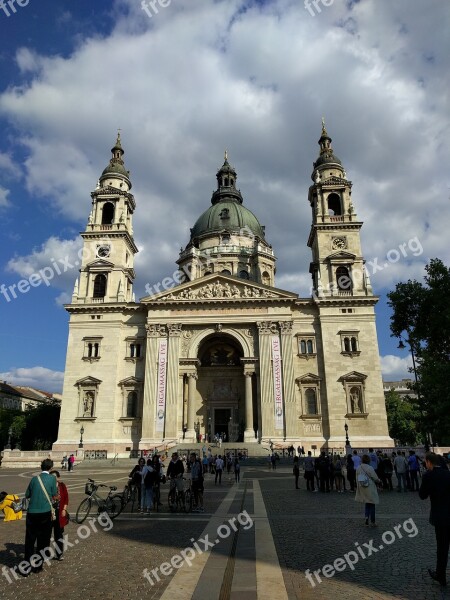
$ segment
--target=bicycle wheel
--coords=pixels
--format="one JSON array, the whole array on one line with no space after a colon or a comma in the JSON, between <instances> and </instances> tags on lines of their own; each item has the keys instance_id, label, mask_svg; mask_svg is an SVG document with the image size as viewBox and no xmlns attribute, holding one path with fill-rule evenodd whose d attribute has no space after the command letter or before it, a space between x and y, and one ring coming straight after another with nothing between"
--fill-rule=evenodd
<instances>
[{"instance_id":1,"label":"bicycle wheel","mask_svg":"<svg viewBox=\"0 0 450 600\"><path fill-rule=\"evenodd\" d=\"M183 494L185 495L184 501L185 500L184 508L186 513L192 511L192 507L193 499L191 490L185 490L187 491Z\"/></svg>"},{"instance_id":2,"label":"bicycle wheel","mask_svg":"<svg viewBox=\"0 0 450 600\"><path fill-rule=\"evenodd\" d=\"M84 522L88 516L90 512L92 505L92 501L90 497L88 497L83 500L80 504L77 510L75 519L78 524L80 524Z\"/></svg>"},{"instance_id":3,"label":"bicycle wheel","mask_svg":"<svg viewBox=\"0 0 450 600\"><path fill-rule=\"evenodd\" d=\"M110 517L112 519L116 518L122 511L122 503L120 495L114 495L114 496L107 498L105 502L105 510Z\"/></svg>"}]
</instances>

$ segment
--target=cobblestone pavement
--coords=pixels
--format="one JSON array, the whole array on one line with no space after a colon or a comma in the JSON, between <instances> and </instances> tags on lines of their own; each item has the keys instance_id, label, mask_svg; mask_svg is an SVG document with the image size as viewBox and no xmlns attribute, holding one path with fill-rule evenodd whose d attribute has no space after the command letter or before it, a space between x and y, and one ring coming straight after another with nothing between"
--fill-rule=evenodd
<instances>
[{"instance_id":1,"label":"cobblestone pavement","mask_svg":"<svg viewBox=\"0 0 450 600\"><path fill-rule=\"evenodd\" d=\"M245 507L250 514L253 507L253 488L251 479L258 480L280 564L288 598L307 600L386 600L394 598L406 600L450 600L450 594L442 595L440 588L430 580L426 569L435 565L434 530L428 523L429 501L422 501L413 493L382 493L377 512L378 527L374 529L364 527L363 505L354 502L353 494L323 494L306 492L304 480L300 480L301 489L296 491L288 459L274 472L263 466L243 466L240 490L247 480ZM0 575L0 599L5 600L75 600L81 597L93 600L159 599L172 579L171 575L152 585L142 577L143 568L154 569L199 538L225 497L235 489L233 481L225 475L222 486L215 486L211 475L206 478L205 514L173 515L163 512L147 517L128 513L116 519L110 532L98 527L95 533L89 525L80 531L74 522L65 529L73 546L67 550L64 563L54 561L44 568L44 573L9 583ZM244 537L245 547L225 539L216 559L212 554L197 584L195 598L201 600L262 598L264 590L255 590L255 555L259 570L264 549L256 546L254 533L249 530ZM105 468L85 465L76 472L62 475L69 487L71 512L73 516L83 494L87 475L122 488L130 468L121 466ZM0 567L17 565L23 552L25 520L0 524ZM359 548L368 556L364 559L359 555L353 571L348 567L328 579L320 573L321 583L313 578L314 588L305 576L307 568L312 573ZM32 473L0 470L0 488L17 493L23 492ZM230 498L227 517L242 509L240 494ZM219 582L239 580L240 593ZM180 594L177 598L189 600L195 596ZM236 553L236 562L226 558ZM234 564L239 573L230 572ZM261 525L255 518L255 530ZM410 519L407 530L402 525Z\"/></svg>"}]
</instances>

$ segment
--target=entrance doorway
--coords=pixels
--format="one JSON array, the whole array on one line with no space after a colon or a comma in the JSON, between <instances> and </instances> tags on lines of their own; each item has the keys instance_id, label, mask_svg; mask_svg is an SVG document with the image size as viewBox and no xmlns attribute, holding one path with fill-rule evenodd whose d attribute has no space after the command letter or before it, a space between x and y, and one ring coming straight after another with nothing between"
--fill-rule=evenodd
<instances>
[{"instance_id":1,"label":"entrance doorway","mask_svg":"<svg viewBox=\"0 0 450 600\"><path fill-rule=\"evenodd\" d=\"M230 408L214 408L214 430L212 433L213 437L215 434L222 435L224 432L226 435L226 441L230 441L230 436L229 425L230 427L232 413Z\"/></svg>"}]
</instances>

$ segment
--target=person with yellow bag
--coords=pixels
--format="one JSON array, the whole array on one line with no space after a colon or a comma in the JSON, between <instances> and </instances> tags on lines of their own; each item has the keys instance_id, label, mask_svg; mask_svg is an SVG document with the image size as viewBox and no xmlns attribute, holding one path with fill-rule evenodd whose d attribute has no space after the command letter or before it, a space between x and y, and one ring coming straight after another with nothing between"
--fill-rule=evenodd
<instances>
[{"instance_id":1,"label":"person with yellow bag","mask_svg":"<svg viewBox=\"0 0 450 600\"><path fill-rule=\"evenodd\" d=\"M10 494L4 491L0 493L0 511L3 511L4 515L4 522L19 520L21 519L23 514L21 509L16 511L15 509L21 507L21 501L18 495Z\"/></svg>"}]
</instances>

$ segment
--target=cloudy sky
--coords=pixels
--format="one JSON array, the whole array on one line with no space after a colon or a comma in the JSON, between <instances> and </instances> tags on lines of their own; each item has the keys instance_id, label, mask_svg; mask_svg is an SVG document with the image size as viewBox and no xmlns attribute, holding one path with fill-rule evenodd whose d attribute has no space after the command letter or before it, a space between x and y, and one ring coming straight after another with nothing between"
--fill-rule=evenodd
<instances>
[{"instance_id":1,"label":"cloudy sky","mask_svg":"<svg viewBox=\"0 0 450 600\"><path fill-rule=\"evenodd\" d=\"M134 227L138 247L136 297L145 295L144 288L173 273L179 249L187 244L189 229L208 206L225 147L237 171L245 205L257 214L278 257L277 286L308 296L310 251L306 245L311 220L307 196L313 161L317 158L321 119L324 115L336 155L341 159L353 184L353 201L359 218L364 221L362 241L375 293L381 297L376 314L384 379L408 376L409 357L390 336L386 294L399 281L422 277L428 259L437 256L450 263L449 220L449 24L450 4L440 0L342 1L306 5L300 0L162 0L142 9L140 0L30 0L27 6L0 9L1 50L0 55L0 216L1 220L0 283L7 288L56 263L62 268L47 285L0 295L0 379L60 391L62 382L67 339L67 314L62 306L69 299L77 273L73 265L90 209L90 194L107 162L119 127L137 204Z\"/></svg>"}]
</instances>

